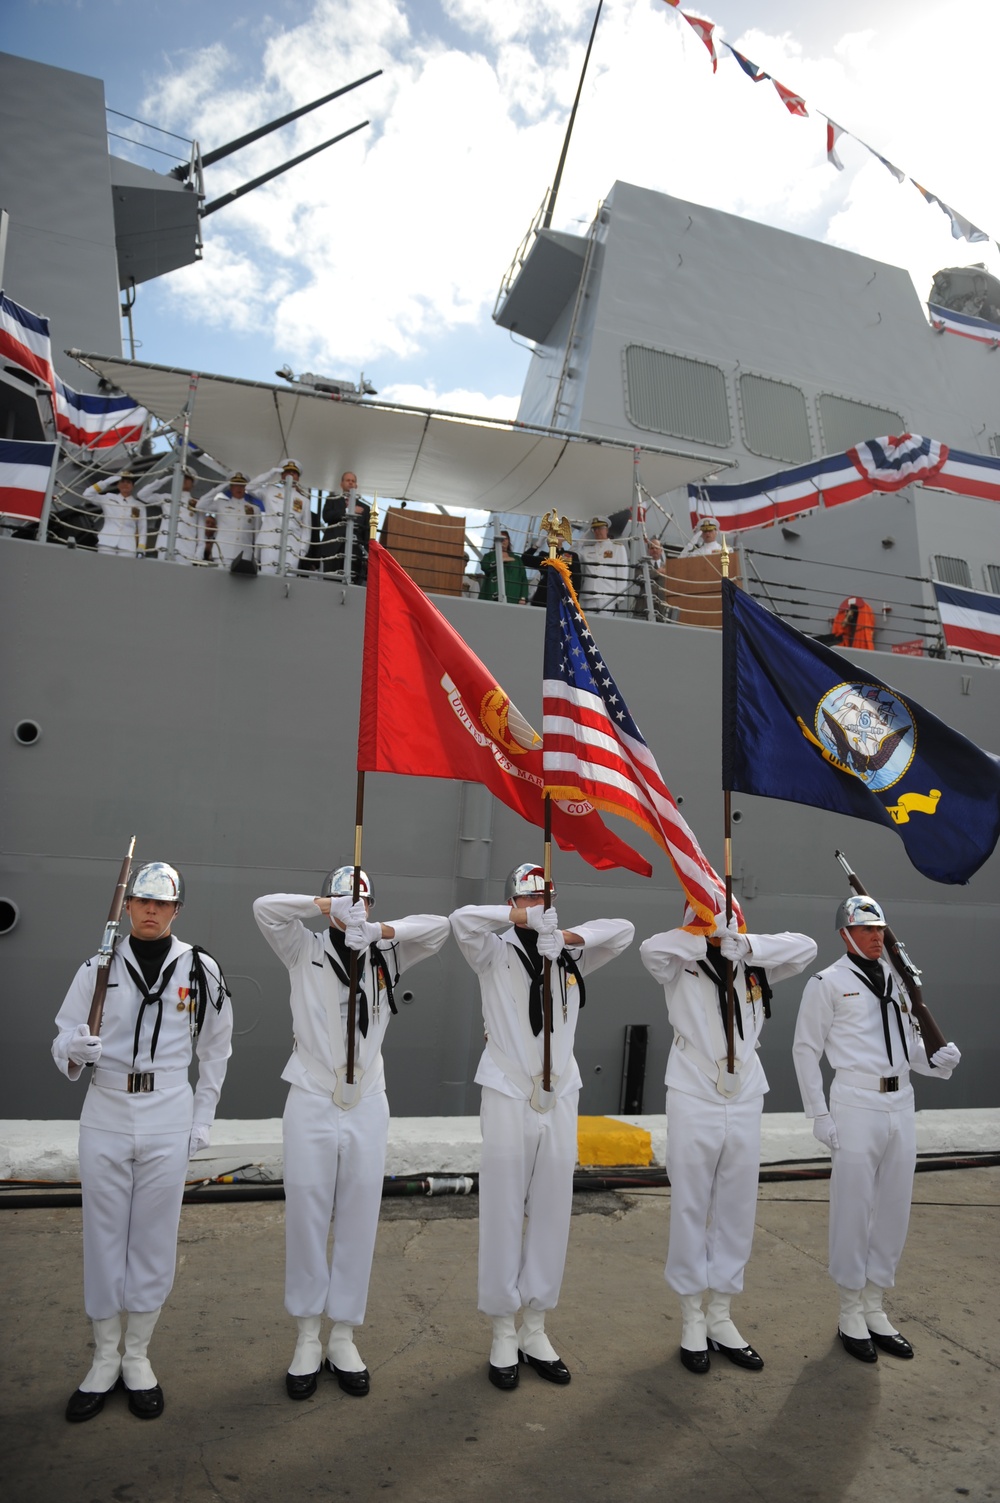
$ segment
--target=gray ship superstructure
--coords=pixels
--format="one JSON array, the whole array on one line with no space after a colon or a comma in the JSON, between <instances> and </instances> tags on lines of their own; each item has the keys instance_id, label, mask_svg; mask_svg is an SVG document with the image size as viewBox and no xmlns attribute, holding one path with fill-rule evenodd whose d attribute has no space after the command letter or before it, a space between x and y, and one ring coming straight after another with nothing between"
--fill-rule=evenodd
<instances>
[{"instance_id":1,"label":"gray ship superstructure","mask_svg":"<svg viewBox=\"0 0 1000 1503\"><path fill-rule=\"evenodd\" d=\"M178 930L217 954L234 986L236 1042L220 1112L233 1118L277 1115L290 1036L286 974L259 939L249 905L264 891L317 892L324 872L352 857L365 588L328 577L252 577L0 536L0 575L6 626L0 953L5 967L3 1078L7 1117L71 1117L79 1102L47 1060L53 1016L77 963L96 950L123 849L134 830L141 859L168 858L186 873L189 897ZM537 516L538 485L572 472L564 492L577 518L633 506L631 447L654 494L646 526L675 548L689 535L685 481L751 478L882 433L919 431L974 452L992 453L999 379L988 350L931 330L904 271L629 185L615 184L589 237L538 235L497 316L537 344L521 407L520 487L499 483L503 462L495 430L466 423L450 429L469 500L497 493L496 510ZM921 1082L922 1106L994 1105L997 1055L990 940L1000 916L1000 867L995 856L966 888L943 888L918 875L890 831L809 808L735 797L735 886L751 929L812 932L825 965L837 951L832 914L847 890L832 852L843 847L924 969L927 1000L967 1055L946 1099ZM877 650L854 660L986 747L1000 749L1000 681L987 663L891 654L886 649L910 637L934 648L939 633L929 581L938 558L963 558L971 571L1000 562L1000 531L993 505L913 489L754 533L740 547L745 583L808 632L827 633L840 595L862 594L878 608ZM508 869L541 853L541 838L476 785L369 775L362 859L377 884L380 917L499 899ZM660 621L601 617L593 623L602 651L666 778L712 862L721 867L720 634ZM428 492L435 486L427 435L445 431L433 417L208 378L189 415L191 439L226 464L257 443L278 463L280 437L262 437L256 414L297 408L332 474L356 466L365 491L389 456L391 424L415 444ZM404 1115L474 1111L473 1071L483 1043L477 985L455 949L447 946L401 994L384 1052L393 1110ZM658 1109L670 1028L635 948L591 985L577 1035L585 1113L620 1109L625 1025L649 1027L644 1106ZM55 262L23 271L25 224L11 208L7 293L52 319L54 350L70 343L96 357L69 379L109 376L177 432L182 426L177 373L120 360L115 297L107 296L100 327L62 325L66 288ZM435 602L536 727L541 722L542 611L441 596ZM681 895L665 858L637 833L655 878L592 871L578 856L555 856L561 916L628 915L642 936L680 922ZM5 177L40 176L47 151L72 156L70 121L47 128L44 93L64 87L62 71L6 60L28 71L38 116L28 153L5 131ZM798 990L779 986L765 1044L772 1110L798 1108L789 1050ZM105 233L78 294L116 278L113 244ZM91 144L100 86L84 80L74 86ZM114 178L106 156L87 181L106 205ZM368 419L373 439L363 466L356 455ZM313 486L329 483L295 452ZM22 412L14 374L8 411ZM596 441L558 443L571 430Z\"/></svg>"}]
</instances>

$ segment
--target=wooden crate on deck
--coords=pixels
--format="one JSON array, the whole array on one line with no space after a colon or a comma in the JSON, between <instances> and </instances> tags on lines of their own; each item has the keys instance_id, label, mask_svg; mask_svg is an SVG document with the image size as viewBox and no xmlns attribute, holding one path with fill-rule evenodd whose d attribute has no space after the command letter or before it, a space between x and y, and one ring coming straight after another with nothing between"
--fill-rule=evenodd
<instances>
[{"instance_id":1,"label":"wooden crate on deck","mask_svg":"<svg viewBox=\"0 0 1000 1503\"><path fill-rule=\"evenodd\" d=\"M381 540L404 570L419 587L428 592L461 596L463 589L463 576L466 562L465 549L465 519L435 513L415 512L401 508L391 508L386 515Z\"/></svg>"},{"instance_id":2,"label":"wooden crate on deck","mask_svg":"<svg viewBox=\"0 0 1000 1503\"><path fill-rule=\"evenodd\" d=\"M673 618L680 624L721 629L722 622L721 601L721 554L667 558L662 568L654 578L664 604L677 613ZM739 584L739 558L731 550L729 558L729 577Z\"/></svg>"}]
</instances>

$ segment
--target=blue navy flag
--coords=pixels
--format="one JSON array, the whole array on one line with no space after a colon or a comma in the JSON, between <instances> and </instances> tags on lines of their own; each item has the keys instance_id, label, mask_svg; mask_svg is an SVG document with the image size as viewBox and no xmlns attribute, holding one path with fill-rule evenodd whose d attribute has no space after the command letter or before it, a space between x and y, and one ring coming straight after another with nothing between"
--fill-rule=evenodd
<instances>
[{"instance_id":1,"label":"blue navy flag","mask_svg":"<svg viewBox=\"0 0 1000 1503\"><path fill-rule=\"evenodd\" d=\"M1000 834L1000 760L845 658L805 636L764 609L730 581L723 581L723 786L727 789L810 805L885 825L898 833L915 868L934 881L965 884L993 852Z\"/></svg>"}]
</instances>

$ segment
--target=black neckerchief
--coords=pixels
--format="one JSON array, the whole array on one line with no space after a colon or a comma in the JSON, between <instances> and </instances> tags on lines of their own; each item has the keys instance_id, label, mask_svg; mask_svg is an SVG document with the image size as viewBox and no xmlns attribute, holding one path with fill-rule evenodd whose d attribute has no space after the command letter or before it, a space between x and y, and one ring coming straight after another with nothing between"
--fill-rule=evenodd
<instances>
[{"instance_id":1,"label":"black neckerchief","mask_svg":"<svg viewBox=\"0 0 1000 1503\"><path fill-rule=\"evenodd\" d=\"M130 946L148 987L152 987L158 977L164 960L173 942L171 934L167 934L155 940L143 940L132 934L130 938Z\"/></svg>"},{"instance_id":2,"label":"black neckerchief","mask_svg":"<svg viewBox=\"0 0 1000 1503\"><path fill-rule=\"evenodd\" d=\"M908 1063L909 1055L899 1005L893 993L892 978L884 971L880 962L857 954L849 954L848 959L866 985L879 1000L885 1042L889 1063L893 1064L893 1054L890 1031L888 1008L890 1001L894 1009L904 1056Z\"/></svg>"},{"instance_id":3,"label":"black neckerchief","mask_svg":"<svg viewBox=\"0 0 1000 1503\"><path fill-rule=\"evenodd\" d=\"M349 987L350 952L347 947L344 932L331 926L329 933L331 941L339 961L328 950L324 952L332 969L344 986ZM391 977L385 955L377 946L377 942L369 946L368 954L376 987L380 975L391 1014L396 1014L397 1010L393 993L393 982L395 978ZM358 957L358 1025L363 1037L367 1037L369 1018L368 1002L362 981L366 952L354 952Z\"/></svg>"},{"instance_id":4,"label":"black neckerchief","mask_svg":"<svg viewBox=\"0 0 1000 1503\"><path fill-rule=\"evenodd\" d=\"M724 1029L728 1038L728 996L726 963L719 948L706 942L706 958L698 962L700 969L706 974L716 987ZM744 1039L744 1030L741 1009L734 985L733 993L735 1012L735 1023L740 1039Z\"/></svg>"},{"instance_id":5,"label":"black neckerchief","mask_svg":"<svg viewBox=\"0 0 1000 1503\"><path fill-rule=\"evenodd\" d=\"M543 1018L542 984L543 980L543 959L538 954L538 933L525 927L515 927L515 952L529 976L529 1021L533 1033L536 1037L542 1032ZM562 1002L565 1007L567 986L567 972L575 978L579 991L579 1008L585 1007L586 995L584 983L576 963L564 947L554 964L559 972ZM550 1032L554 1030L554 1015L550 1022Z\"/></svg>"},{"instance_id":6,"label":"black neckerchief","mask_svg":"<svg viewBox=\"0 0 1000 1503\"><path fill-rule=\"evenodd\" d=\"M154 1024L150 1048L150 1062L154 1060L163 1015L163 994L182 955L176 956L159 976L158 990L152 991L143 976L132 964L125 954L121 952L125 965L142 998L134 1030L132 1064L134 1068L138 1053L142 1022L146 1006L157 1006L157 1016ZM156 945L158 941L144 943ZM148 962L149 956L147 948L146 958ZM136 959L140 958L136 951Z\"/></svg>"}]
</instances>

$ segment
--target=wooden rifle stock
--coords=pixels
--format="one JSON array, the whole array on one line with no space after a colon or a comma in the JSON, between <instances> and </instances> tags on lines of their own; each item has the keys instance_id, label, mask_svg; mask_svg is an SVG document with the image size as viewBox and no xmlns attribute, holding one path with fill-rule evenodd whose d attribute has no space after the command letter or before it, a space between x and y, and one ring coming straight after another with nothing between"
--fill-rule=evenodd
<instances>
[{"instance_id":1,"label":"wooden rifle stock","mask_svg":"<svg viewBox=\"0 0 1000 1503\"><path fill-rule=\"evenodd\" d=\"M920 983L921 972L914 964L890 927L885 925L885 946L897 972L903 981L909 997L914 1018L919 1026L929 1064L933 1054L947 1042L924 1000ZM871 896L849 864L843 852L837 850L835 857L844 870L851 887L860 896Z\"/></svg>"},{"instance_id":2,"label":"wooden rifle stock","mask_svg":"<svg viewBox=\"0 0 1000 1503\"><path fill-rule=\"evenodd\" d=\"M101 1026L111 963L119 938L119 930L136 839L133 835L124 859L114 893L104 934L98 953L97 972L93 997L88 1017L88 1026L90 1034L95 1036L99 1034Z\"/></svg>"}]
</instances>

